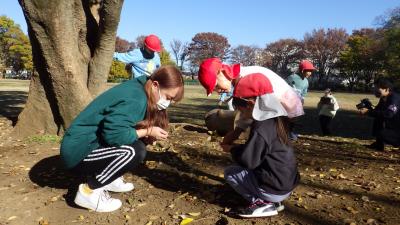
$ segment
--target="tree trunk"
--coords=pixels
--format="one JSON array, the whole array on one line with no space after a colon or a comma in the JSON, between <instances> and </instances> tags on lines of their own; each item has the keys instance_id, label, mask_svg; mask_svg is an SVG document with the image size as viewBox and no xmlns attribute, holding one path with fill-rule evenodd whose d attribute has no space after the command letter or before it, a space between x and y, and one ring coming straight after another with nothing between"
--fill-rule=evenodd
<instances>
[{"instance_id":1,"label":"tree trunk","mask_svg":"<svg viewBox=\"0 0 400 225\"><path fill-rule=\"evenodd\" d=\"M34 65L39 75L32 77L27 104L20 115L14 131L22 137L38 133L62 134L79 112L97 95L102 92L105 85L110 67L115 46L116 33L123 0L105 0L101 1L85 0L74 0L66 1L56 0L52 1L44 0L19 0L28 26L28 32L32 47ZM93 10L93 5L98 5L98 10Z\"/></svg>"}]
</instances>

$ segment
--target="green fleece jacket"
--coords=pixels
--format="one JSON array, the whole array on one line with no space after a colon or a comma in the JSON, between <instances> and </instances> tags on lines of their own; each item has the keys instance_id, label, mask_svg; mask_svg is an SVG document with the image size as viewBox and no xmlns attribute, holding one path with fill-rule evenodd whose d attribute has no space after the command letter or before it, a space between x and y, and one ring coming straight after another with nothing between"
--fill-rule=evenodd
<instances>
[{"instance_id":1,"label":"green fleece jacket","mask_svg":"<svg viewBox=\"0 0 400 225\"><path fill-rule=\"evenodd\" d=\"M144 119L147 106L147 97L144 89L144 85L147 80L146 76L127 81L112 88L102 94L92 101L74 120L64 135L61 145L61 157L67 168L73 168L89 154L95 149L101 147L128 145L134 143L138 138L135 128L136 124Z\"/></svg>"}]
</instances>

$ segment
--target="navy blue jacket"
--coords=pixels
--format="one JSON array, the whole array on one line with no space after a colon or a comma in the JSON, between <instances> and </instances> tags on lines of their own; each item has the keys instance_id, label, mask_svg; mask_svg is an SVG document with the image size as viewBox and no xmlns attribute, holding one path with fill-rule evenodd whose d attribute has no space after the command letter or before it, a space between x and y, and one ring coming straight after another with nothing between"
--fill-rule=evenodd
<instances>
[{"instance_id":1,"label":"navy blue jacket","mask_svg":"<svg viewBox=\"0 0 400 225\"><path fill-rule=\"evenodd\" d=\"M234 160L240 165L253 171L257 179L259 186L264 189L268 193L278 195L283 195L292 191L298 183L300 178L297 167L296 159L292 147L281 143L278 137L276 129L276 119L269 119L262 121L254 121L251 130L250 136L246 143L232 148L231 153Z\"/></svg>"},{"instance_id":2,"label":"navy blue jacket","mask_svg":"<svg viewBox=\"0 0 400 225\"><path fill-rule=\"evenodd\" d=\"M394 92L393 92L386 98L386 102L381 98L378 104L374 109L369 111L368 115L372 117L382 119L384 122L385 128L390 129L400 130L400 95Z\"/></svg>"}]
</instances>

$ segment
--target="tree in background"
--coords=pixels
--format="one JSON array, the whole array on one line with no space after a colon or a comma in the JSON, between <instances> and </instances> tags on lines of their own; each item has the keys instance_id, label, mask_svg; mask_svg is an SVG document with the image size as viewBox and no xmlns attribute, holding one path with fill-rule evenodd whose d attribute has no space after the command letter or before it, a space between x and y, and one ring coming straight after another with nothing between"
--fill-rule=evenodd
<instances>
[{"instance_id":1,"label":"tree in background","mask_svg":"<svg viewBox=\"0 0 400 225\"><path fill-rule=\"evenodd\" d=\"M123 63L116 60L113 60L111 65L110 72L108 78L108 82L120 82L121 80L125 80L130 79L131 73L129 73L126 69L126 65Z\"/></svg>"},{"instance_id":2,"label":"tree in background","mask_svg":"<svg viewBox=\"0 0 400 225\"><path fill-rule=\"evenodd\" d=\"M257 65L258 63L257 59L258 60L260 49L256 46L238 45L238 46L232 49L231 51L231 55L230 62L234 64L236 63L240 63L244 66L248 66Z\"/></svg>"},{"instance_id":3,"label":"tree in background","mask_svg":"<svg viewBox=\"0 0 400 225\"><path fill-rule=\"evenodd\" d=\"M115 45L115 52L120 52L118 53L130 51L136 47L136 44L134 42L130 42L117 36L116 38Z\"/></svg>"},{"instance_id":4,"label":"tree in background","mask_svg":"<svg viewBox=\"0 0 400 225\"><path fill-rule=\"evenodd\" d=\"M0 67L1 71L7 67L12 67L14 71L18 73L24 70L33 71L32 53L31 46L28 38L22 31L19 25L15 24L13 20L5 16L0 16Z\"/></svg>"},{"instance_id":5,"label":"tree in background","mask_svg":"<svg viewBox=\"0 0 400 225\"><path fill-rule=\"evenodd\" d=\"M184 43L181 41L176 39L172 39L174 40L170 43L170 45L172 52L173 55L175 59L176 65L178 65L181 70L183 70L183 66L186 60L187 60L188 50L188 43Z\"/></svg>"},{"instance_id":6,"label":"tree in background","mask_svg":"<svg viewBox=\"0 0 400 225\"><path fill-rule=\"evenodd\" d=\"M393 28L384 31L384 41L383 39L384 45L385 54L384 57L384 65L387 70L387 75L393 79L396 83L396 87L400 87L400 28Z\"/></svg>"},{"instance_id":7,"label":"tree in background","mask_svg":"<svg viewBox=\"0 0 400 225\"><path fill-rule=\"evenodd\" d=\"M224 61L228 58L229 51L230 45L227 38L219 34L211 32L207 32L205 33L198 33L193 37L188 49L188 57L191 63L198 66L204 59L212 57L217 57Z\"/></svg>"},{"instance_id":8,"label":"tree in background","mask_svg":"<svg viewBox=\"0 0 400 225\"><path fill-rule=\"evenodd\" d=\"M135 43L137 48L143 48L144 46L144 41L146 37L145 35L140 35L136 37Z\"/></svg>"},{"instance_id":9,"label":"tree in background","mask_svg":"<svg viewBox=\"0 0 400 225\"><path fill-rule=\"evenodd\" d=\"M168 51L163 48L159 54L160 58L160 62L162 66L165 65L174 65L176 66L175 62L171 59L170 54Z\"/></svg>"},{"instance_id":10,"label":"tree in background","mask_svg":"<svg viewBox=\"0 0 400 225\"><path fill-rule=\"evenodd\" d=\"M29 95L25 108L19 116L14 132L22 136L39 133L45 133L62 134L68 127L77 114L96 96L104 90L112 60L112 55L115 50L115 41L123 0L93 0L83 1L79 0L61 1L29 0L19 0L22 9L28 26L28 32L32 47L34 65L36 72L31 79Z\"/></svg>"},{"instance_id":11,"label":"tree in background","mask_svg":"<svg viewBox=\"0 0 400 225\"><path fill-rule=\"evenodd\" d=\"M340 60L338 64L341 71L341 76L348 81L350 90L353 91L355 86L359 87L364 86L364 91L369 91L375 78L382 73L383 55L382 46L379 40L381 34L374 29L365 28L358 30L354 30L352 35L349 37L344 50L340 54Z\"/></svg>"},{"instance_id":12,"label":"tree in background","mask_svg":"<svg viewBox=\"0 0 400 225\"><path fill-rule=\"evenodd\" d=\"M263 52L264 58L267 59L264 66L266 66L281 76L286 77L292 73L291 68L296 68L298 63L304 56L303 46L302 42L298 41L294 39L282 39L275 42L271 43L267 45Z\"/></svg>"},{"instance_id":13,"label":"tree in background","mask_svg":"<svg viewBox=\"0 0 400 225\"><path fill-rule=\"evenodd\" d=\"M310 33L306 33L304 36L304 47L305 51L304 53L304 57L312 60L317 67L318 84L320 85L327 82L339 59L340 53L344 48L347 40L348 39L348 35L344 29L336 29L329 29L326 31L323 29L314 30Z\"/></svg>"},{"instance_id":14,"label":"tree in background","mask_svg":"<svg viewBox=\"0 0 400 225\"><path fill-rule=\"evenodd\" d=\"M387 76L391 77L394 82L396 86L400 88L400 7L397 7L381 17L382 19L382 27L381 29L383 33L382 45L384 50L384 67L386 70Z\"/></svg>"}]
</instances>

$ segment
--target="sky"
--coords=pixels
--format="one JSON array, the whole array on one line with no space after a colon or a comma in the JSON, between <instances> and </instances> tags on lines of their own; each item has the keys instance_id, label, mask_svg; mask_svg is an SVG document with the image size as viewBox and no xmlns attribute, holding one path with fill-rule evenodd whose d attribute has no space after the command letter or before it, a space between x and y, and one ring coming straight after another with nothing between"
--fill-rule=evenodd
<instances>
[{"instance_id":1,"label":"sky","mask_svg":"<svg viewBox=\"0 0 400 225\"><path fill-rule=\"evenodd\" d=\"M159 35L168 51L171 40L176 39L187 43L199 32L215 32L228 38L229 42L233 48L240 44L263 47L267 44L283 38L292 38L301 40L306 32L310 32L314 29L325 28L344 28L349 34L353 30L368 27L376 27L376 18L389 10L400 6L400 0L304 0L300 1L292 0L189 0L159 0L145 1L125 0L118 29L117 35L129 41L134 41L138 35L154 34ZM22 27L26 34L26 23L17 0L2 0L0 15L5 15L11 18Z\"/></svg>"}]
</instances>

